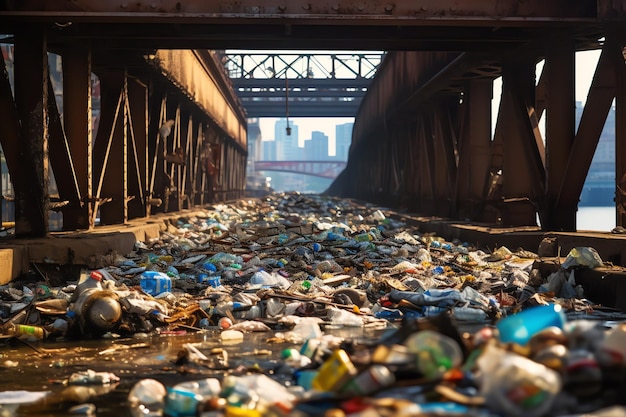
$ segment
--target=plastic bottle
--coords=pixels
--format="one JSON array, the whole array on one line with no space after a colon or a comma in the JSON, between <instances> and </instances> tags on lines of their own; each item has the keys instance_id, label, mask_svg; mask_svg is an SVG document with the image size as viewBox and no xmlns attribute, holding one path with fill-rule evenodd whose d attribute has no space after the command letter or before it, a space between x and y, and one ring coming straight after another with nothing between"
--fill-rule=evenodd
<instances>
[{"instance_id":1,"label":"plastic bottle","mask_svg":"<svg viewBox=\"0 0 626 417\"><path fill-rule=\"evenodd\" d=\"M373 236L369 233L362 233L357 235L353 238L358 242L368 242L374 240L374 236Z\"/></svg>"},{"instance_id":2,"label":"plastic bottle","mask_svg":"<svg viewBox=\"0 0 626 417\"><path fill-rule=\"evenodd\" d=\"M522 417L540 417L554 414L549 412L556 397L561 390L562 382L558 373L550 368L515 353L505 351L489 343L477 361L477 365L480 373L483 377L480 383L480 393L484 396L489 409L507 416Z\"/></svg>"},{"instance_id":3,"label":"plastic bottle","mask_svg":"<svg viewBox=\"0 0 626 417\"><path fill-rule=\"evenodd\" d=\"M163 273L156 271L145 271L141 274L140 281L140 286L143 291L150 295L155 296L164 292L171 292L171 278L167 275Z\"/></svg>"},{"instance_id":4,"label":"plastic bottle","mask_svg":"<svg viewBox=\"0 0 626 417\"><path fill-rule=\"evenodd\" d=\"M462 362L463 356L460 346L454 339L435 331L427 330L422 330L412 335L405 341L408 351L417 355L417 369L427 378L436 378L441 376L449 370L459 366Z\"/></svg>"},{"instance_id":5,"label":"plastic bottle","mask_svg":"<svg viewBox=\"0 0 626 417\"><path fill-rule=\"evenodd\" d=\"M209 398L218 396L221 390L221 385L218 379L214 378L206 378L206 379L194 381L188 381L177 384L167 389L167 394L165 398L164 414L174 417L195 416L197 411L198 405Z\"/></svg>"},{"instance_id":6,"label":"plastic bottle","mask_svg":"<svg viewBox=\"0 0 626 417\"><path fill-rule=\"evenodd\" d=\"M351 361L346 351L342 349L336 349L333 353L321 366L318 373L312 382L312 388L319 391L337 391L358 373L354 365Z\"/></svg>"},{"instance_id":7,"label":"plastic bottle","mask_svg":"<svg viewBox=\"0 0 626 417\"><path fill-rule=\"evenodd\" d=\"M142 415L155 415L151 413L161 412L161 411L166 393L166 388L162 383L154 379L147 378L139 381L132 387L128 395L128 400L131 406L138 409Z\"/></svg>"},{"instance_id":8,"label":"plastic bottle","mask_svg":"<svg viewBox=\"0 0 626 417\"><path fill-rule=\"evenodd\" d=\"M289 415L294 405L296 398L286 387L273 379L263 374L253 374L242 376L226 376L223 381L223 388L220 396L226 398L230 407L236 407L237 409L231 410L227 410L226 416L252 416ZM229 411L234 412L229 415Z\"/></svg>"},{"instance_id":9,"label":"plastic bottle","mask_svg":"<svg viewBox=\"0 0 626 417\"><path fill-rule=\"evenodd\" d=\"M43 327L37 326L19 324L15 324L11 323L7 328L6 332L10 335L16 337L26 337L40 340L46 338L48 333Z\"/></svg>"},{"instance_id":10,"label":"plastic bottle","mask_svg":"<svg viewBox=\"0 0 626 417\"><path fill-rule=\"evenodd\" d=\"M102 273L97 270L93 270L88 274L82 273L75 290L72 299L74 301L84 292L90 289L102 289L102 285L101 283L104 277Z\"/></svg>"},{"instance_id":11,"label":"plastic bottle","mask_svg":"<svg viewBox=\"0 0 626 417\"><path fill-rule=\"evenodd\" d=\"M548 305L531 307L516 314L501 319L495 324L498 331L500 340L505 343L514 343L525 346L533 335L548 327L553 326L563 329L566 319L561 306L553 303Z\"/></svg>"},{"instance_id":12,"label":"plastic bottle","mask_svg":"<svg viewBox=\"0 0 626 417\"><path fill-rule=\"evenodd\" d=\"M341 388L340 393L345 395L356 396L362 396L371 394L380 389L391 386L395 383L395 376L386 366L378 364L374 364L358 374L357 376Z\"/></svg>"}]
</instances>

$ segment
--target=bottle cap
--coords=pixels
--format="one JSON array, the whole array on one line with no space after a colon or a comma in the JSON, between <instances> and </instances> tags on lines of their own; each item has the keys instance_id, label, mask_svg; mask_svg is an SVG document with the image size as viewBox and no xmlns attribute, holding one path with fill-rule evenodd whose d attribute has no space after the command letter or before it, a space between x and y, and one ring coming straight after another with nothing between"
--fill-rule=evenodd
<instances>
[{"instance_id":1,"label":"bottle cap","mask_svg":"<svg viewBox=\"0 0 626 417\"><path fill-rule=\"evenodd\" d=\"M102 281L104 277L102 273L96 270L92 270L90 274L90 278L91 278L98 281Z\"/></svg>"}]
</instances>

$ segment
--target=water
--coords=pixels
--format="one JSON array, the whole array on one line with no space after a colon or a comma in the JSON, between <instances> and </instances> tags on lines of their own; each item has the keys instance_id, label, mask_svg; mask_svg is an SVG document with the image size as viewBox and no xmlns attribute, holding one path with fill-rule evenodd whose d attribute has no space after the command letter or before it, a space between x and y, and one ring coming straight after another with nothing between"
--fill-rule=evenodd
<instances>
[{"instance_id":1,"label":"water","mask_svg":"<svg viewBox=\"0 0 626 417\"><path fill-rule=\"evenodd\" d=\"M577 214L577 230L589 230L605 232L610 232L616 225L616 208L613 206L591 207L586 206L584 207L579 207Z\"/></svg>"}]
</instances>

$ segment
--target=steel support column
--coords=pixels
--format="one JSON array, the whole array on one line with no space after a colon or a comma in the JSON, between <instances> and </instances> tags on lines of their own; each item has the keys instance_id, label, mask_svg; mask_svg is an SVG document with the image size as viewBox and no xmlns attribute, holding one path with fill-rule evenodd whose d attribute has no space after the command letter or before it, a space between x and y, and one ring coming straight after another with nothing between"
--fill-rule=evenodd
<instances>
[{"instance_id":1,"label":"steel support column","mask_svg":"<svg viewBox=\"0 0 626 417\"><path fill-rule=\"evenodd\" d=\"M546 72L545 97L547 102L546 123L546 200L543 207L542 226L543 230L560 231L576 231L576 220L577 204L556 207L559 191L564 178L569 154L571 150L575 135L575 45L572 37L553 36L548 42L544 71Z\"/></svg>"},{"instance_id":2,"label":"steel support column","mask_svg":"<svg viewBox=\"0 0 626 417\"><path fill-rule=\"evenodd\" d=\"M127 199L128 195L127 178L128 165L127 160L127 128L128 118L125 110L127 97L127 75L125 71L99 74L101 85L101 114L99 128L95 139L93 157L95 199L94 216L100 211L100 224L123 224L127 219Z\"/></svg>"},{"instance_id":3,"label":"steel support column","mask_svg":"<svg viewBox=\"0 0 626 417\"><path fill-rule=\"evenodd\" d=\"M622 59L616 56L616 66L615 70L617 82L616 83L616 96L615 100L616 106L615 129L616 186L616 216L616 226L626 227L626 33L623 32L619 34L619 40L618 47L621 47L622 55Z\"/></svg>"},{"instance_id":4,"label":"steel support column","mask_svg":"<svg viewBox=\"0 0 626 417\"><path fill-rule=\"evenodd\" d=\"M148 212L146 206L146 196L148 188L148 176L147 172L148 160L147 150L148 126L148 89L146 85L138 80L130 78L128 82L128 107L129 119L128 168L128 173L129 177L128 184L129 191L128 210L129 219L147 216Z\"/></svg>"},{"instance_id":5,"label":"steel support column","mask_svg":"<svg viewBox=\"0 0 626 417\"><path fill-rule=\"evenodd\" d=\"M165 147L165 142L172 129L165 126L168 119L168 99L166 94L157 94L153 93L149 95L149 116L148 137L155 140L148 140L148 164L150 173L148 182L147 195L147 206L146 210L148 216L156 212L162 212L164 208L167 179L166 180L164 157L166 152ZM155 86L151 86L148 90L156 90Z\"/></svg>"},{"instance_id":6,"label":"steel support column","mask_svg":"<svg viewBox=\"0 0 626 417\"><path fill-rule=\"evenodd\" d=\"M456 198L457 214L459 218L477 219L481 212L486 194L486 188L491 158L491 105L493 93L493 82L489 79L475 79L469 81L462 103L464 114L460 137L458 167L456 181Z\"/></svg>"},{"instance_id":7,"label":"steel support column","mask_svg":"<svg viewBox=\"0 0 626 417\"><path fill-rule=\"evenodd\" d=\"M435 198L434 155L433 141L427 113L423 112L419 116L417 128L417 140L419 144L419 176L420 180L419 199L419 206L424 213L430 214L434 214L435 208L436 207L434 202Z\"/></svg>"},{"instance_id":8,"label":"steel support column","mask_svg":"<svg viewBox=\"0 0 626 417\"><path fill-rule=\"evenodd\" d=\"M0 80L0 126L2 126L2 134L0 134L0 142L5 158L9 173L14 173L14 175L19 172L21 162L20 157L20 125L19 120L8 73L4 59L0 59L0 74L2 78ZM0 204L2 206L5 195L0 195ZM4 192L0 183L0 194ZM2 221L4 217L0 217L0 226ZM11 178L14 185L15 179ZM0 215L4 214L0 210Z\"/></svg>"},{"instance_id":9,"label":"steel support column","mask_svg":"<svg viewBox=\"0 0 626 417\"><path fill-rule=\"evenodd\" d=\"M573 206L577 206L587 174L616 91L616 66L619 61L623 64L622 51L618 46L614 37L608 36L603 47L589 91L585 106L568 160L567 168L561 186L559 196L553 210L566 209Z\"/></svg>"},{"instance_id":10,"label":"steel support column","mask_svg":"<svg viewBox=\"0 0 626 417\"><path fill-rule=\"evenodd\" d=\"M91 52L88 47L77 47L66 50L62 55L63 73L63 107L64 111L63 120L67 141L75 175L75 181L65 178L57 183L58 187L62 182L77 184L78 191L74 192L68 206L63 209L63 230L93 229L92 196L92 142L91 69ZM53 168L57 176L56 168L53 162Z\"/></svg>"},{"instance_id":11,"label":"steel support column","mask_svg":"<svg viewBox=\"0 0 626 417\"><path fill-rule=\"evenodd\" d=\"M456 137L451 125L451 121L455 115L458 103L453 98L452 102L448 101L444 101L436 106L431 118L431 129L434 153L433 158L434 163L435 195L435 199L437 210L437 214L442 217L452 217L453 211L454 183L456 179L456 174L457 166L455 157L456 151Z\"/></svg>"},{"instance_id":12,"label":"steel support column","mask_svg":"<svg viewBox=\"0 0 626 417\"><path fill-rule=\"evenodd\" d=\"M21 123L19 146L19 161L12 161L11 165L17 166L17 170L11 172L15 193L15 236L20 237L39 237L46 236L48 232L48 220L50 203L48 188L49 183L48 172L48 63L46 34L43 26L29 25L18 28L15 35L15 99L18 117Z\"/></svg>"},{"instance_id":13,"label":"steel support column","mask_svg":"<svg viewBox=\"0 0 626 417\"><path fill-rule=\"evenodd\" d=\"M503 124L499 132L504 138L503 145L502 223L507 226L526 225L536 225L537 202L544 196L545 173L542 160L543 144L537 137L537 122L534 112L535 66L534 57L529 56L506 62L503 66L502 77L503 81L502 106L503 117L498 120Z\"/></svg>"}]
</instances>

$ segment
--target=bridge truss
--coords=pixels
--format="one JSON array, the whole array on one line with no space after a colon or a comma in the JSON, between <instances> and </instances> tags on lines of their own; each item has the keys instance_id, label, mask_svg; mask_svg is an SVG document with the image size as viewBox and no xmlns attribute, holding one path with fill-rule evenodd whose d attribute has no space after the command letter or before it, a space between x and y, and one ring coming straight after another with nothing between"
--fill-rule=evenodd
<instances>
[{"instance_id":1,"label":"bridge truss","mask_svg":"<svg viewBox=\"0 0 626 417\"><path fill-rule=\"evenodd\" d=\"M321 53L282 52L278 54L270 52L227 51L223 59L234 88L249 117L354 117L371 81L383 59L384 53L375 51L356 53L349 52Z\"/></svg>"}]
</instances>

